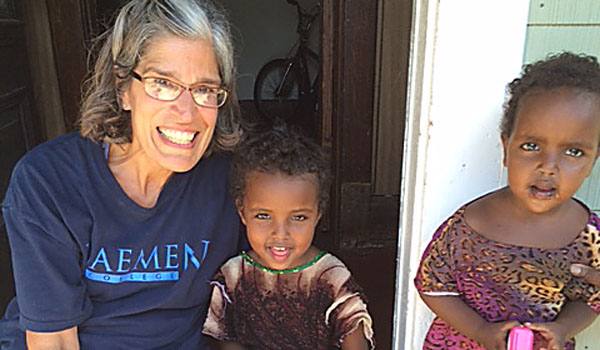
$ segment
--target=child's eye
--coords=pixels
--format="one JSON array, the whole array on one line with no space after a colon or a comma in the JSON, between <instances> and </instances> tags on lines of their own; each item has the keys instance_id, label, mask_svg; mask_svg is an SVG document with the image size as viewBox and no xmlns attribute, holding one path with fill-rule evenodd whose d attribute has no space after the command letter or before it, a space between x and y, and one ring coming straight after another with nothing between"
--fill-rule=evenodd
<instances>
[{"instance_id":1,"label":"child's eye","mask_svg":"<svg viewBox=\"0 0 600 350\"><path fill-rule=\"evenodd\" d=\"M539 149L539 145L533 142L527 142L520 145L520 148L525 151L538 151Z\"/></svg>"},{"instance_id":2,"label":"child's eye","mask_svg":"<svg viewBox=\"0 0 600 350\"><path fill-rule=\"evenodd\" d=\"M307 217L304 215L296 215L292 216L291 220L294 221L303 221L307 220Z\"/></svg>"},{"instance_id":3,"label":"child's eye","mask_svg":"<svg viewBox=\"0 0 600 350\"><path fill-rule=\"evenodd\" d=\"M270 219L270 215L265 213L259 213L254 216L254 218L255 218L259 220L266 220Z\"/></svg>"},{"instance_id":4,"label":"child's eye","mask_svg":"<svg viewBox=\"0 0 600 350\"><path fill-rule=\"evenodd\" d=\"M564 153L568 156L577 158L581 157L584 154L582 150L575 148L570 148Z\"/></svg>"}]
</instances>

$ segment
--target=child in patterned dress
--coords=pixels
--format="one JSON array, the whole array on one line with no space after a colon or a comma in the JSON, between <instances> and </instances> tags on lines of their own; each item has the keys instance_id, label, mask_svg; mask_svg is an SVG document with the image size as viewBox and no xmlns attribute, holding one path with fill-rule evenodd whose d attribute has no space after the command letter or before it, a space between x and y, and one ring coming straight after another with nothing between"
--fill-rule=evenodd
<instances>
[{"instance_id":1,"label":"child in patterned dress","mask_svg":"<svg viewBox=\"0 0 600 350\"><path fill-rule=\"evenodd\" d=\"M423 300L436 315L424 342L423 349L471 349L506 350L506 334L512 328L522 324L534 331L534 349L562 350L575 348L573 337L593 322L600 310L600 289L568 273L571 263L582 263L596 268L600 267L600 220L586 205L572 197L592 169L600 153L600 67L595 57L563 53L524 67L523 74L508 85L510 96L505 106L500 129L504 159L508 177L508 186L492 192L464 205L439 227L425 251L414 282Z\"/></svg>"},{"instance_id":2,"label":"child in patterned dress","mask_svg":"<svg viewBox=\"0 0 600 350\"><path fill-rule=\"evenodd\" d=\"M278 128L261 134L242 145L234 157L232 164L232 192L242 221L246 226L251 250L233 258L223 265L212 282L213 293L203 333L219 340L220 349L300 350L331 349L373 349L372 320L368 312L364 294L342 262L331 254L320 250L312 245L314 231L328 200L329 165L321 148L300 134L285 127Z\"/></svg>"}]
</instances>

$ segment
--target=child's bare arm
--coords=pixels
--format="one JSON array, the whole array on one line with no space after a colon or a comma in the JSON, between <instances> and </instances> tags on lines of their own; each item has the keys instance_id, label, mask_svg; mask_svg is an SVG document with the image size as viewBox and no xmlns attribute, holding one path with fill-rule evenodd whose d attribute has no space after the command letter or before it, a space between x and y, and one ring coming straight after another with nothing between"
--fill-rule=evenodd
<instances>
[{"instance_id":1,"label":"child's bare arm","mask_svg":"<svg viewBox=\"0 0 600 350\"><path fill-rule=\"evenodd\" d=\"M450 296L431 296L420 294L423 300L434 313L455 329L464 335L476 341L489 350L506 350L506 337L507 333L510 329L519 325L517 321L496 322L494 323L488 322L480 316L458 297Z\"/></svg>"},{"instance_id":2,"label":"child's bare arm","mask_svg":"<svg viewBox=\"0 0 600 350\"><path fill-rule=\"evenodd\" d=\"M223 342L219 342L219 346L218 349L223 350L246 350L246 348L242 345L238 343L229 341L221 341Z\"/></svg>"},{"instance_id":3,"label":"child's bare arm","mask_svg":"<svg viewBox=\"0 0 600 350\"><path fill-rule=\"evenodd\" d=\"M235 342L227 341L220 341L215 339L209 336L209 340L210 348L214 350L246 350L246 348L240 344Z\"/></svg>"},{"instance_id":4,"label":"child's bare arm","mask_svg":"<svg viewBox=\"0 0 600 350\"><path fill-rule=\"evenodd\" d=\"M356 330L349 334L345 337L341 346L341 350L369 350L369 345L364 333L362 325L359 325Z\"/></svg>"},{"instance_id":5,"label":"child's bare arm","mask_svg":"<svg viewBox=\"0 0 600 350\"><path fill-rule=\"evenodd\" d=\"M583 301L569 301L563 308L554 322L540 323L532 323L526 325L531 329L539 332L549 341L549 350L558 349L563 350L565 342L589 326L595 319L598 315Z\"/></svg>"}]
</instances>

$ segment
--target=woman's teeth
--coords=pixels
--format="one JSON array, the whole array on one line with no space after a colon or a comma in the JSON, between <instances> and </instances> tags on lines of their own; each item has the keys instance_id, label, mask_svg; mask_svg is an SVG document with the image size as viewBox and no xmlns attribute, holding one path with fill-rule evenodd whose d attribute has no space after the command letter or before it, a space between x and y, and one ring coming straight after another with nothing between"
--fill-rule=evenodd
<instances>
[{"instance_id":1,"label":"woman's teeth","mask_svg":"<svg viewBox=\"0 0 600 350\"><path fill-rule=\"evenodd\" d=\"M166 129L159 129L159 132L164 136L171 142L176 144L185 145L191 143L194 137L195 133L172 130Z\"/></svg>"}]
</instances>

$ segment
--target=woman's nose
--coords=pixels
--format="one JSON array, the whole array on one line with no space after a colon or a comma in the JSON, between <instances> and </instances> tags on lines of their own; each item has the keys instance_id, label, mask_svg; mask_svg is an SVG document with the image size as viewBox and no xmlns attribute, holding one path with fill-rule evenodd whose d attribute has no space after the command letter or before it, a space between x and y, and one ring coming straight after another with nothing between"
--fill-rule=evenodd
<instances>
[{"instance_id":1,"label":"woman's nose","mask_svg":"<svg viewBox=\"0 0 600 350\"><path fill-rule=\"evenodd\" d=\"M189 90L184 90L179 97L175 100L173 105L176 110L176 115L178 120L182 122L190 122L195 116L198 112L198 108Z\"/></svg>"}]
</instances>

